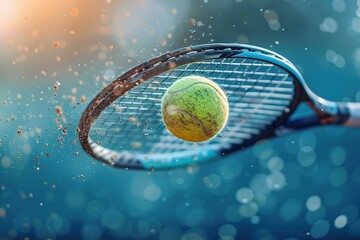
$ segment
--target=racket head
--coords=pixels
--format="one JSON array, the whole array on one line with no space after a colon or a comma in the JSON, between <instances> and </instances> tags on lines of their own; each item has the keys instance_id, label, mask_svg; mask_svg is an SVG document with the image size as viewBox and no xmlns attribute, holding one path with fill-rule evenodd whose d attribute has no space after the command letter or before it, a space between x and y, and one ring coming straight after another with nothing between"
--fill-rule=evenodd
<instances>
[{"instance_id":1,"label":"racket head","mask_svg":"<svg viewBox=\"0 0 360 240\"><path fill-rule=\"evenodd\" d=\"M101 91L88 105L80 120L78 130L80 143L86 152L96 159L115 167L130 169L167 169L206 162L245 148L252 145L262 139L272 137L278 127L282 126L306 95L304 80L293 64L283 57L271 51L254 46L237 44L205 44L175 50L150 60L132 69L120 76ZM206 77L214 81L224 90L228 97L230 113L227 125L218 136L206 142L200 143L191 143L180 140L167 131L162 121L160 104L164 93L171 84L178 79L190 75L198 75Z\"/></svg>"}]
</instances>

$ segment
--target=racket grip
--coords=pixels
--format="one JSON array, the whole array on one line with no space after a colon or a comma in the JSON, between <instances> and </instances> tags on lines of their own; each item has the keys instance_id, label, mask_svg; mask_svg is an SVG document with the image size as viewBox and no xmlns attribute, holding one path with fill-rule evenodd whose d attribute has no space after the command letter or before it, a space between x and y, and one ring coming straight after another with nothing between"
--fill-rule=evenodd
<instances>
[{"instance_id":1,"label":"racket grip","mask_svg":"<svg viewBox=\"0 0 360 240\"><path fill-rule=\"evenodd\" d=\"M346 106L348 110L349 115L348 119L344 122L344 125L349 126L356 127L360 127L360 103L346 103Z\"/></svg>"}]
</instances>

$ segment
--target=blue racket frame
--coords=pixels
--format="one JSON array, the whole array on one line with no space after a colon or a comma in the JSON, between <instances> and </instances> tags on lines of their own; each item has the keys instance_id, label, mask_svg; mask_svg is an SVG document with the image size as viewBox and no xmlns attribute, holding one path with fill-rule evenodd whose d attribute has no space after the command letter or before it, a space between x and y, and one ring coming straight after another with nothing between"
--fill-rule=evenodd
<instances>
[{"instance_id":1,"label":"blue racket frame","mask_svg":"<svg viewBox=\"0 0 360 240\"><path fill-rule=\"evenodd\" d=\"M96 159L111 166L128 169L165 169L207 162L243 149L252 145L258 141L276 136L282 136L295 130L325 124L338 124L352 126L360 126L360 103L337 103L326 100L313 93L306 84L301 74L291 62L275 52L256 46L237 44L205 44L183 48L170 52L150 60L130 70L119 77L106 87L93 99L84 112L80 120L78 130L80 143L86 152ZM94 122L107 107L118 98L135 87L140 86L149 79L168 70L187 64L221 58L237 58L252 59L273 64L286 71L294 80L295 91L294 96L288 107L289 110L258 136L238 144L233 144L231 148L225 149L214 149L206 145L192 150L162 154L145 154L126 151L116 151L104 147L90 138L89 132ZM290 119L291 115L302 101L306 103L315 111L313 115Z\"/></svg>"}]
</instances>

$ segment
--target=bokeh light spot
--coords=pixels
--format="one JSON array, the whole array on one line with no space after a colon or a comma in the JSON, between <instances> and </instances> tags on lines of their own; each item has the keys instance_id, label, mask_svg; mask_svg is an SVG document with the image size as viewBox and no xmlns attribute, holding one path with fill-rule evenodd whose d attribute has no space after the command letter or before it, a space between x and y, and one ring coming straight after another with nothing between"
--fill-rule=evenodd
<instances>
[{"instance_id":1,"label":"bokeh light spot","mask_svg":"<svg viewBox=\"0 0 360 240\"><path fill-rule=\"evenodd\" d=\"M310 233L313 238L318 239L323 237L327 235L330 229L330 223L326 220L321 220L319 221L318 221L312 225Z\"/></svg>"},{"instance_id":2,"label":"bokeh light spot","mask_svg":"<svg viewBox=\"0 0 360 240\"><path fill-rule=\"evenodd\" d=\"M346 216L345 215L341 215L337 217L334 222L334 226L339 229L344 228L346 225L348 220Z\"/></svg>"}]
</instances>

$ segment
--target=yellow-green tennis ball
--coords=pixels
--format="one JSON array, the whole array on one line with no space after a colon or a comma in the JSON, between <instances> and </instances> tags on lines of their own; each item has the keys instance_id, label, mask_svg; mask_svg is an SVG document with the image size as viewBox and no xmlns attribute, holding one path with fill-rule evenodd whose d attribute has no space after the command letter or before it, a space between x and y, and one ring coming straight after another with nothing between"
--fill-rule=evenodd
<instances>
[{"instance_id":1,"label":"yellow-green tennis ball","mask_svg":"<svg viewBox=\"0 0 360 240\"><path fill-rule=\"evenodd\" d=\"M172 84L166 92L163 97L161 108L163 121L170 132L179 138L191 142L200 142L208 140L217 135L225 126L229 115L229 109L227 97L221 88L214 82L204 77L198 76L188 76L178 80Z\"/></svg>"}]
</instances>

